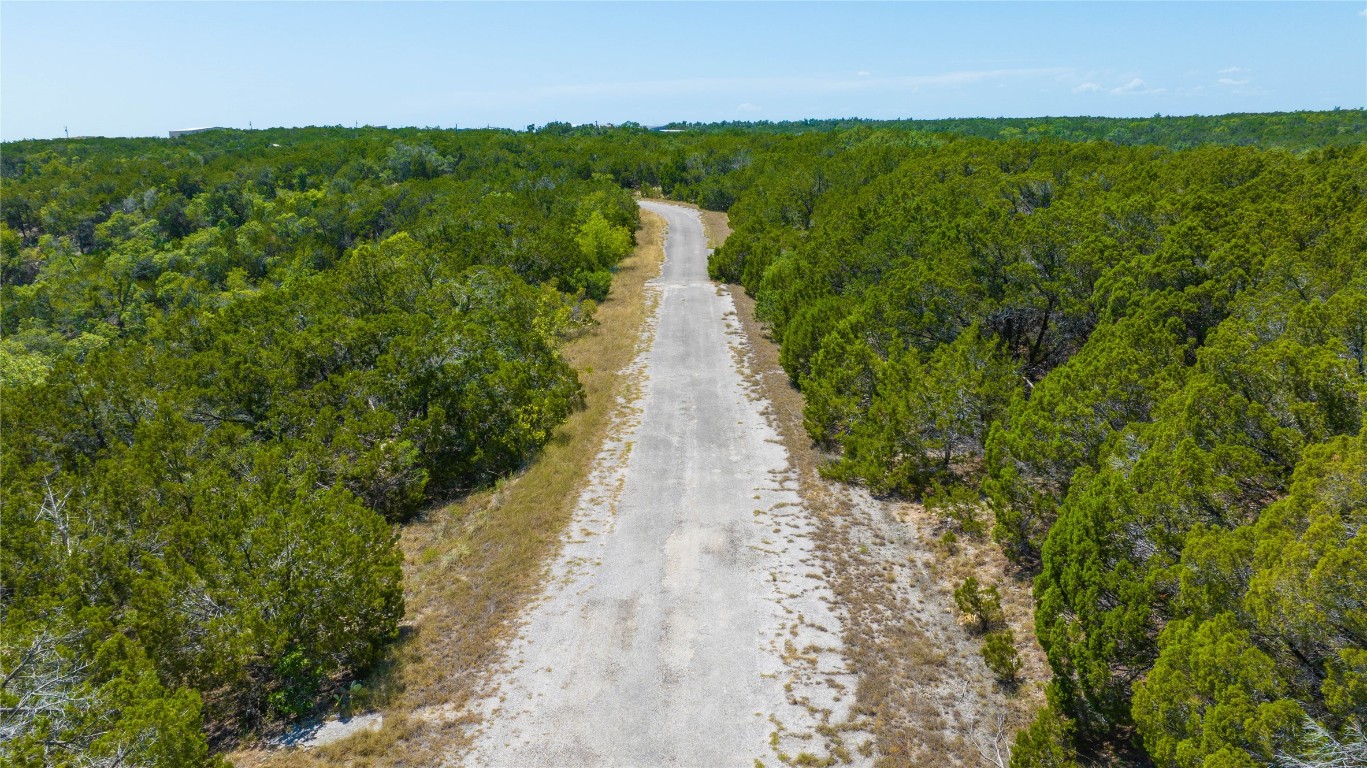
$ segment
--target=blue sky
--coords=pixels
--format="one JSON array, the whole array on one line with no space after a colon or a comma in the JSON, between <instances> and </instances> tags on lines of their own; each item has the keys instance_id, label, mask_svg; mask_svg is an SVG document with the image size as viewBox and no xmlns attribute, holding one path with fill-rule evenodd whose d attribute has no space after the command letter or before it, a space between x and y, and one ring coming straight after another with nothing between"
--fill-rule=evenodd
<instances>
[{"instance_id":1,"label":"blue sky","mask_svg":"<svg viewBox=\"0 0 1367 768\"><path fill-rule=\"evenodd\" d=\"M1205 114L1367 106L1367 2L777 3L28 3L0 2L0 136L6 140L74 135L163 135L167 129L208 125L255 127L336 124L521 127L553 120L643 123L854 116L871 118L984 116Z\"/></svg>"}]
</instances>

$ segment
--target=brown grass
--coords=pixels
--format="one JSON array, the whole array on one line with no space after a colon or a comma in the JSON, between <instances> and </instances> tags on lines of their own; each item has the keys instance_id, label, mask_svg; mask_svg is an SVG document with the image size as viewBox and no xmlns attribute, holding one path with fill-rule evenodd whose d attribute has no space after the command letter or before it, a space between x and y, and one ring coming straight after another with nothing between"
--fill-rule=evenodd
<instances>
[{"instance_id":1,"label":"brown grass","mask_svg":"<svg viewBox=\"0 0 1367 768\"><path fill-rule=\"evenodd\" d=\"M972 575L981 583L997 585L1000 593L1005 622L1014 634L1022 665L1020 676L1022 683L1016 696L1010 700L1013 705L1013 720L1028 723L1043 704L1043 689L1051 677L1046 655L1037 640L1034 627L1033 572L1014 565L987 535L960 535L952 547L933 541L943 535L944 523L918 503L905 502L897 505L896 516L917 529L933 535L926 537L926 552L934 559L930 568L943 592L950 593ZM979 517L991 525L991 511L984 508L978 511Z\"/></svg>"},{"instance_id":2,"label":"brown grass","mask_svg":"<svg viewBox=\"0 0 1367 768\"><path fill-rule=\"evenodd\" d=\"M383 727L310 751L240 751L230 757L240 766L409 766L437 764L466 743L473 718L466 706L481 688L514 629L513 620L541 583L617 410L617 400L630 384L623 372L635 357L654 302L644 283L659 274L663 258L664 220L643 210L636 252L618 267L609 296L597 309L597 327L566 344L565 356L578 371L585 393L585 406L559 427L549 444L526 470L495 487L431 511L400 530L407 608L405 631L388 668L370 680L371 703L384 713Z\"/></svg>"},{"instance_id":3,"label":"brown grass","mask_svg":"<svg viewBox=\"0 0 1367 768\"><path fill-rule=\"evenodd\" d=\"M701 213L701 217L709 247L714 248L720 247L730 235L731 231L729 224L729 219L726 213L699 209Z\"/></svg>"},{"instance_id":4,"label":"brown grass","mask_svg":"<svg viewBox=\"0 0 1367 768\"><path fill-rule=\"evenodd\" d=\"M728 216L725 212L705 210L692 203L653 197L641 198L651 202L662 203L689 208L700 212L705 234L710 248L720 247L731 233Z\"/></svg>"}]
</instances>

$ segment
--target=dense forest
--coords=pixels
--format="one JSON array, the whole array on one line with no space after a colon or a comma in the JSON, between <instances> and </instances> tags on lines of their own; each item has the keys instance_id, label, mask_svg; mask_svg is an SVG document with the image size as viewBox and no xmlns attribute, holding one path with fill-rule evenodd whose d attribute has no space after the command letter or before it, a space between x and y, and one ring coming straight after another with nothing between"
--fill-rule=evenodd
<instances>
[{"instance_id":1,"label":"dense forest","mask_svg":"<svg viewBox=\"0 0 1367 768\"><path fill-rule=\"evenodd\" d=\"M1026 140L1055 139L1077 142L1102 140L1123 145L1155 145L1178 149L1214 144L1297 150L1330 146L1353 146L1367 140L1367 127L1360 110L1336 110L1197 116L1155 116L1148 118L1065 117L1019 118L967 118L910 120L820 119L772 122L672 123L664 128L694 132L798 133L837 131L860 127L896 130L903 133L946 134L1001 140Z\"/></svg>"},{"instance_id":2,"label":"dense forest","mask_svg":"<svg viewBox=\"0 0 1367 768\"><path fill-rule=\"evenodd\" d=\"M523 132L319 128L208 132L179 138L10 142L0 152L4 211L0 237L0 759L18 765L214 765L211 745L315 713L385 656L405 610L394 529L427 504L485 486L525 465L580 399L578 378L559 353L562 340L591 322L639 223L632 193L667 196L730 212L735 234L712 260L714 277L744 284L782 345L783 364L807 400L806 428L832 454L832 477L923 500L943 514L948 534L993 536L1036 586L1038 635L1054 669L1049 708L1018 740L1013 765L1042 767L1120 758L1169 765L1244 766L1360 748L1367 711L1367 447L1362 426L1367 383L1367 121L1361 111L1105 122L1088 118L919 124L688 127L683 133L551 124Z\"/></svg>"},{"instance_id":3,"label":"dense forest","mask_svg":"<svg viewBox=\"0 0 1367 768\"><path fill-rule=\"evenodd\" d=\"M5 148L3 481L4 755L15 765L75 765L132 753L142 765L185 766L210 762L202 725L237 732L305 713L379 659L404 614L399 559L392 528L426 502L487 483L525 462L578 402L579 380L559 355L559 339L587 321L609 286L612 266L630 251L638 209L628 193L610 180L546 164L522 168L501 135L463 136L439 153L430 143L373 131L361 136L326 129L260 137L212 136L192 142L114 141Z\"/></svg>"},{"instance_id":4,"label":"dense forest","mask_svg":"<svg viewBox=\"0 0 1367 768\"><path fill-rule=\"evenodd\" d=\"M1171 766L1253 766L1300 758L1313 765L1345 765L1363 756L1367 695L1367 497L1367 147L1304 153L1209 147L1180 151L1099 144L963 140L932 148L894 150L875 142L776 159L730 210L735 232L711 262L716 278L743 283L782 342L782 363L805 395L805 426L814 440L836 452L829 474L882 492L923 498L955 537L987 529L1026 574L1034 574L1037 634L1053 669L1048 708L1018 740L1011 764L1024 768L1111 759Z\"/></svg>"}]
</instances>

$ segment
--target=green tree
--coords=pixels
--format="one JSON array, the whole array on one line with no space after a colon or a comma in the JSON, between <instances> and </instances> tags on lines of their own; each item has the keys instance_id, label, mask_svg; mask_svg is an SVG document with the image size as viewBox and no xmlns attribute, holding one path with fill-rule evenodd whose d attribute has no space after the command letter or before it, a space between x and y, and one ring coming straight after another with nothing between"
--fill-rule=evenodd
<instances>
[{"instance_id":1,"label":"green tree","mask_svg":"<svg viewBox=\"0 0 1367 768\"><path fill-rule=\"evenodd\" d=\"M1011 768L1075 768L1081 765L1073 745L1073 727L1070 721L1060 715L1051 707L1046 707L1037 714L1031 725L1017 733L1012 749L1010 763Z\"/></svg>"},{"instance_id":2,"label":"green tree","mask_svg":"<svg viewBox=\"0 0 1367 768\"><path fill-rule=\"evenodd\" d=\"M980 454L989 428L1005 409L1012 387L1012 366L979 331L974 325L962 333L954 343L938 346L924 366L913 349L895 355L879 368L873 397L865 418L859 419L841 442L845 450L843 472L866 480L874 488L882 491L921 492L933 479L952 477L954 459L966 460Z\"/></svg>"},{"instance_id":3,"label":"green tree","mask_svg":"<svg viewBox=\"0 0 1367 768\"><path fill-rule=\"evenodd\" d=\"M1160 640L1160 654L1147 678L1135 685L1134 717L1148 754L1163 766L1249 765L1271 762L1279 750L1296 742L1305 713L1298 703L1285 697L1287 692L1273 661L1254 646L1247 631L1239 627L1232 614L1224 613L1204 622L1181 620L1168 625Z\"/></svg>"},{"instance_id":4,"label":"green tree","mask_svg":"<svg viewBox=\"0 0 1367 768\"><path fill-rule=\"evenodd\" d=\"M964 619L971 621L975 630L979 633L985 633L1003 623L1004 619L999 592L995 585L982 586L975 577L969 575L953 593L954 602Z\"/></svg>"},{"instance_id":5,"label":"green tree","mask_svg":"<svg viewBox=\"0 0 1367 768\"><path fill-rule=\"evenodd\" d=\"M1016 646L1014 634L1011 629L1005 628L988 633L983 639L982 656L989 670L1005 685L1012 686L1018 682L1022 666Z\"/></svg>"}]
</instances>

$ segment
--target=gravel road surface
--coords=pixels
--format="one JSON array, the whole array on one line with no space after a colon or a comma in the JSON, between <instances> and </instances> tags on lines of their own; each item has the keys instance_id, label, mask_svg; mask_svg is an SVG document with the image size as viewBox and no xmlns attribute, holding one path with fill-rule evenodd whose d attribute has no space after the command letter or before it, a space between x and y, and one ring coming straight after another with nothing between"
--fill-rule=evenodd
<instances>
[{"instance_id":1,"label":"gravel road surface","mask_svg":"<svg viewBox=\"0 0 1367 768\"><path fill-rule=\"evenodd\" d=\"M860 734L818 735L817 726L845 721L856 681L840 648L841 620L813 549L812 533L785 450L768 418L766 404L745 376L747 346L729 295L706 278L707 245L696 210L644 201L668 222L665 265L650 289L659 293L652 340L635 363L639 392L623 401L616 434L604 445L542 596L526 611L487 697L474 706L484 719L470 751L452 761L471 766L746 766L779 764L779 755L824 757L842 745L857 759Z\"/></svg>"}]
</instances>

